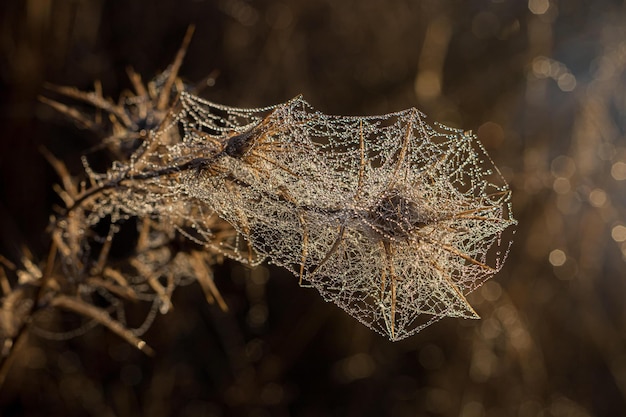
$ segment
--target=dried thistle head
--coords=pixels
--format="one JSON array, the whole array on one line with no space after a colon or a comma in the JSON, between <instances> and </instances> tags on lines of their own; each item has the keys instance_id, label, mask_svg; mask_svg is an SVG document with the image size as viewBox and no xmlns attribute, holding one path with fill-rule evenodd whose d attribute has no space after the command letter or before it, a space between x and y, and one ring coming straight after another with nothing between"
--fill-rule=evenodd
<instances>
[{"instance_id":1,"label":"dried thistle head","mask_svg":"<svg viewBox=\"0 0 626 417\"><path fill-rule=\"evenodd\" d=\"M222 253L207 246L208 242L220 248L222 243L236 241L237 234L230 225L215 216L201 204L180 201L168 191L171 180L167 175L153 175L160 180L147 181L138 188L124 182L131 175L158 171L171 162L161 153L165 145L172 146L181 141L181 135L174 133L167 137L155 134L161 124L172 121L167 116L174 114L178 96L184 87L177 74L194 30L191 26L172 65L153 80L144 85L139 75L129 68L128 73L135 92L123 94L117 102L104 97L99 82L93 92L83 92L71 87L48 86L51 90L69 99L91 105L94 111L90 112L44 97L40 100L73 119L81 126L98 134L102 139L100 148L107 150L113 163L110 171L103 174L95 172L84 157L85 176L72 176L64 164L45 149L41 150L61 178L61 185L55 187L65 205L53 218L50 226L51 246L49 258L40 264L40 272L36 277L29 268L15 268L14 276L32 276L38 290L25 295L17 286L3 301L4 333L11 338L22 332L30 322L38 333L58 337L56 333L36 327L47 320L37 320L48 307L71 311L107 327L141 349L149 351L149 347L138 338L148 327L154 317L154 311L167 312L171 307L171 295L176 287L197 279L205 291L208 301L218 303L222 309L227 307L212 281L211 267L221 259ZM152 308L143 325L135 329L128 328L122 306L129 301L144 301L152 304ZM120 244L120 231L130 227L133 245L121 257L111 258L111 249ZM22 298L31 302L23 315L18 303ZM182 240L186 242L188 253L179 253ZM100 307L95 307L94 298L99 298ZM129 208L128 201L136 204ZM38 267L34 261L29 264Z\"/></svg>"},{"instance_id":2,"label":"dried thistle head","mask_svg":"<svg viewBox=\"0 0 626 417\"><path fill-rule=\"evenodd\" d=\"M91 115L79 109L41 95L40 100L74 120L83 128L93 131L103 138L102 145L107 147L116 158L128 159L139 144L144 141L149 132L161 124L177 99L178 94L184 90L183 82L178 76L186 51L194 32L194 26L190 26L184 38L181 46L172 64L162 73L146 84L142 80L141 76L130 67L126 70L135 92L123 92L117 102L103 96L101 83L96 82L94 92L80 91L74 87L47 85L48 89L61 95L66 99L70 99L90 105L95 110L95 114Z\"/></svg>"},{"instance_id":3,"label":"dried thistle head","mask_svg":"<svg viewBox=\"0 0 626 417\"><path fill-rule=\"evenodd\" d=\"M352 117L328 116L314 110L300 97L280 105L259 109L226 108L183 92L175 129L184 132L183 144L208 157L200 175L180 166L181 194L205 203L242 234L254 251L268 257L270 261L287 267L300 277L300 283L317 288L325 299L336 303L365 324L395 340L403 339L445 316L477 318L464 296L498 271L507 255L510 242L502 237L503 231L516 223L511 214L508 186L474 136L466 132L426 123L423 115L415 109L376 117ZM167 154L181 155L182 149L170 147Z\"/></svg>"},{"instance_id":4,"label":"dried thistle head","mask_svg":"<svg viewBox=\"0 0 626 417\"><path fill-rule=\"evenodd\" d=\"M163 313L169 310L172 290L190 274L197 275L209 299L224 304L213 284L210 269L217 256L226 255L252 266L266 258L293 271L303 285L316 287L326 300L334 302L363 323L393 340L403 339L445 316L474 318L478 317L464 296L499 271L510 247L501 234L516 221L511 217L509 187L473 135L425 121L425 116L415 109L380 116L364 117L329 116L313 110L300 96L280 105L257 109L233 108L205 101L185 91L176 76L190 33L167 75L145 87L134 71L129 73L137 94L116 104L95 92L89 94L58 87L57 92L88 103L109 114L113 131L104 141L116 160L106 172L96 173L84 162L89 184L68 180L64 166L52 160L63 180L62 196L68 208L53 223L53 239L65 263L64 274L85 293L107 291L115 305L119 297L148 300ZM141 219L138 243L125 261L126 269L112 267L107 258L119 223L132 218ZM56 102L48 102L92 129L95 122ZM182 251L169 243L181 236L197 246ZM91 310L63 299L56 304L85 313ZM96 227L104 222L110 224L105 234L97 234Z\"/></svg>"}]
</instances>

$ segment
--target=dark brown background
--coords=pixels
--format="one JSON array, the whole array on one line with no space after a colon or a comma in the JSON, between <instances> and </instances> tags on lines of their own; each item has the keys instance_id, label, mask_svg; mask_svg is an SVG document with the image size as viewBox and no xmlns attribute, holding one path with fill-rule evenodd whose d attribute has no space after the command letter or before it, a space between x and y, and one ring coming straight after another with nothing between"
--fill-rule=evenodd
<instances>
[{"instance_id":1,"label":"dark brown background","mask_svg":"<svg viewBox=\"0 0 626 417\"><path fill-rule=\"evenodd\" d=\"M96 79L102 80L106 94L115 97L129 85L124 70L130 64L147 79L170 64L188 25L195 22L197 29L181 73L191 84L217 69L220 75L202 94L210 100L243 107L275 104L300 93L320 111L339 114L376 114L417 106L433 120L476 131L512 187L518 231L508 262L497 278L469 297L483 319L479 321L445 320L402 342L391 343L373 333L280 270L269 267L250 272L229 263L217 269L217 282L232 310L227 315L206 304L196 284L176 291L173 313L160 317L144 338L157 350L156 358L145 357L99 327L65 343L33 337L15 365L0 396L2 416L464 416L614 416L626 414L626 302L625 244L617 226L625 224L626 192L619 170L626 158L626 5L617 1L549 1L545 0L317 1L131 1L26 0L3 2L0 11L2 135L0 139L0 253L15 260L23 243L39 258L45 256L45 229L55 198L51 188L56 178L36 148L43 144L80 172L79 157L88 145L90 136L35 100L44 81L90 89ZM567 256L561 266L556 251Z\"/></svg>"}]
</instances>

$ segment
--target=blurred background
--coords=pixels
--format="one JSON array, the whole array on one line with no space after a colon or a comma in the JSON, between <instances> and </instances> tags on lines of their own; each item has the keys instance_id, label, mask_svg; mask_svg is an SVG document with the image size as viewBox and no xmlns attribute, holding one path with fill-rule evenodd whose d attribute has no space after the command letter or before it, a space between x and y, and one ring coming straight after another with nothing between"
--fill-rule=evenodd
<instances>
[{"instance_id":1,"label":"blurred background","mask_svg":"<svg viewBox=\"0 0 626 417\"><path fill-rule=\"evenodd\" d=\"M105 329L97 328L67 342L32 337L16 361L0 394L2 416L463 416L626 416L626 3L618 1L492 0L355 0L337 1L203 0L108 2L101 0L7 0L0 7L0 102L3 131L0 140L0 253L16 262L23 244L39 259L44 259L48 242L45 230L56 198L51 186L58 180L37 148L45 144L80 174L80 156L89 146L89 134L36 100L46 82L92 90L94 80L102 80L105 95L115 97L130 86L125 70L130 64L148 80L170 64L190 23L197 28L180 74L189 84L204 83L201 95L215 102L244 107L281 103L300 93L316 108L329 114L379 114L417 106L434 121L476 132L512 187L514 216L520 221L509 258L501 273L469 297L482 321L443 320L405 341L392 343L367 329L335 306L323 302L315 290L298 288L297 279L274 267L262 267L250 271L228 261L216 270L216 281L231 310L226 314L207 304L197 284L176 290L173 311L158 318L144 338L158 353L148 358Z\"/></svg>"}]
</instances>

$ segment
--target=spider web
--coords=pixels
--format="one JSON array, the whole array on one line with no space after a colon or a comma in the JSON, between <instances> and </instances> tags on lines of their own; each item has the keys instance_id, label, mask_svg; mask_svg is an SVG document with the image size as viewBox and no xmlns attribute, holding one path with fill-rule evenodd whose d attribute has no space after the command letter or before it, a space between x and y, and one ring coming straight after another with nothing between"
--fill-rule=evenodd
<instances>
[{"instance_id":1,"label":"spider web","mask_svg":"<svg viewBox=\"0 0 626 417\"><path fill-rule=\"evenodd\" d=\"M194 149L202 154L205 162L200 170L182 172L184 193L202 202L239 232L258 256L292 271L303 286L315 287L326 300L335 303L367 326L394 340L404 339L443 317L478 318L465 296L499 271L508 253L510 242L502 233L517 222L511 216L509 187L474 135L440 125L426 123L424 114L415 109L380 116L362 117L329 116L315 110L299 96L281 105L257 109L240 109L217 105L183 92L181 96L181 108L170 127L176 126L182 136L181 146Z\"/></svg>"}]
</instances>

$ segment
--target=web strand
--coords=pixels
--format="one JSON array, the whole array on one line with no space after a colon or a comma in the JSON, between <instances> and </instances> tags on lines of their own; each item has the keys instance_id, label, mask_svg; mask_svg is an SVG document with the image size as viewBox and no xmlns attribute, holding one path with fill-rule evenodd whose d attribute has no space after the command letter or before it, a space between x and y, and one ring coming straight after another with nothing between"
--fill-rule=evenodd
<instances>
[{"instance_id":1,"label":"web strand","mask_svg":"<svg viewBox=\"0 0 626 417\"><path fill-rule=\"evenodd\" d=\"M105 174L89 174L103 192L87 194L92 225L107 215L114 221L129 216L153 218L170 225L183 236L205 248L253 266L266 259L293 272L302 286L317 288L324 299L338 305L361 322L393 340L403 339L444 317L478 318L465 296L500 270L511 244L503 232L516 223L511 215L509 187L474 135L428 122L416 108L380 116L356 117L331 116L315 111L301 96L279 105L256 109L243 109L214 104L182 91L177 105L158 129L152 132L138 151L142 163L116 164ZM222 238L217 226L225 222L236 232ZM161 294L165 306L168 295Z\"/></svg>"},{"instance_id":2,"label":"web strand","mask_svg":"<svg viewBox=\"0 0 626 417\"><path fill-rule=\"evenodd\" d=\"M510 244L502 240L502 233L516 221L511 217L509 188L474 135L439 125L427 125L424 115L414 109L382 116L362 117L329 116L316 111L300 97L283 104L261 109L238 109L215 105L185 93L181 98L183 108L177 118L185 135L182 142L188 145L210 146L192 130L199 129L223 145L215 164L221 168L185 175L185 193L205 203L239 232L258 256L289 269L300 279L301 285L315 287L327 301L332 301L369 327L395 340L403 339L444 316L473 318L478 317L464 296L500 270ZM215 108L223 115L215 117Z\"/></svg>"}]
</instances>

